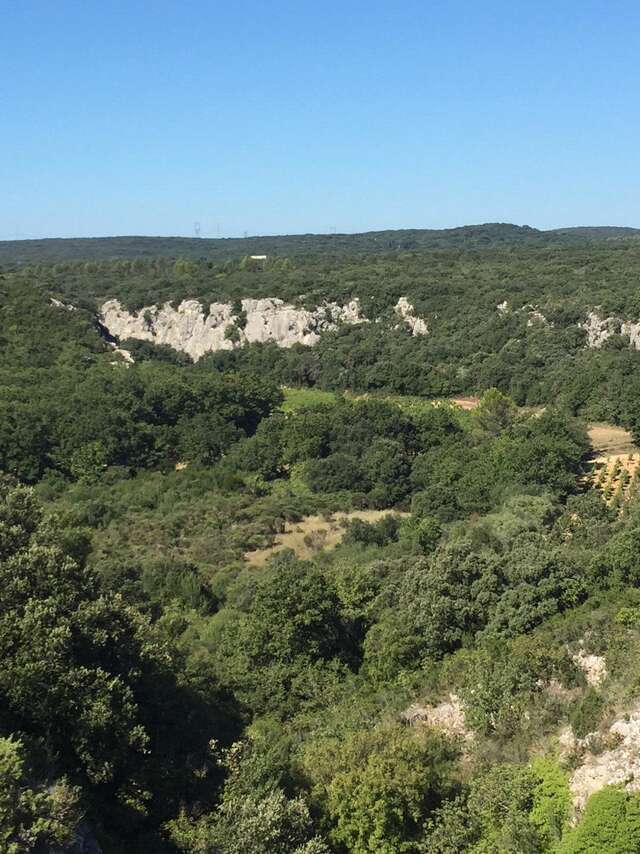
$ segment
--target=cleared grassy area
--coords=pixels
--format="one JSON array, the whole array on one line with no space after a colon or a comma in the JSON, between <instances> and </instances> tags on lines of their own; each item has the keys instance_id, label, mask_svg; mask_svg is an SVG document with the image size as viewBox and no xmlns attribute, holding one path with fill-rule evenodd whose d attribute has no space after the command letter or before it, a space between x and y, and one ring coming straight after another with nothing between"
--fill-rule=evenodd
<instances>
[{"instance_id":1,"label":"cleared grassy area","mask_svg":"<svg viewBox=\"0 0 640 854\"><path fill-rule=\"evenodd\" d=\"M350 400L377 399L396 405L408 414L415 415L435 405L440 406L452 405L459 409L467 411L474 409L478 402L478 398L472 397L466 397L447 399L433 399L407 395L389 395L353 394L348 391L342 392L334 392L313 388L299 388L283 387L284 401L280 408L284 412L293 412L299 409L325 404L335 403L343 397Z\"/></svg>"},{"instance_id":2,"label":"cleared grassy area","mask_svg":"<svg viewBox=\"0 0 640 854\"><path fill-rule=\"evenodd\" d=\"M407 517L409 513L388 509L390 510L365 510L349 512L336 512L327 517L316 515L308 516L297 522L286 523L284 532L276 535L274 544L267 548L245 552L244 559L256 566L263 566L270 556L286 549L292 549L300 559L309 559L320 550L333 548L340 543L344 535L348 522L354 519L359 519L370 523L375 522L388 515Z\"/></svg>"},{"instance_id":3,"label":"cleared grassy area","mask_svg":"<svg viewBox=\"0 0 640 854\"><path fill-rule=\"evenodd\" d=\"M312 407L317 405L337 402L340 396L336 393L319 389L297 388L283 387L284 400L281 406L281 410L285 412L292 412L302 408Z\"/></svg>"}]
</instances>

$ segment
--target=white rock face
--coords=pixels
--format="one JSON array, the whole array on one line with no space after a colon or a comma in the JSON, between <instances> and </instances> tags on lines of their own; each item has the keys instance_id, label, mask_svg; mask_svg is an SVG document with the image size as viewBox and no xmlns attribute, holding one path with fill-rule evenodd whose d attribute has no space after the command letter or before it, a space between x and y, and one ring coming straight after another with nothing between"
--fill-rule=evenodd
<instances>
[{"instance_id":1,"label":"white rock face","mask_svg":"<svg viewBox=\"0 0 640 854\"><path fill-rule=\"evenodd\" d=\"M452 737L459 737L467 741L473 740L473 733L467 730L463 706L459 697L452 692L447 699L434 706L430 705L425 706L418 703L414 703L401 713L401 718L411 726L421 724L438 729Z\"/></svg>"},{"instance_id":2,"label":"white rock face","mask_svg":"<svg viewBox=\"0 0 640 854\"><path fill-rule=\"evenodd\" d=\"M232 323L231 305L212 303L209 314L206 319L201 304L195 300L185 300L175 309L168 303L160 307L154 306L146 307L135 313L130 313L123 308L117 300L110 300L103 305L101 311L101 321L111 334L122 340L133 338L171 346L187 353L196 360L210 350L229 349L233 348L233 341L224 338L225 329Z\"/></svg>"},{"instance_id":3,"label":"white rock face","mask_svg":"<svg viewBox=\"0 0 640 854\"><path fill-rule=\"evenodd\" d=\"M527 327L532 327L536 325L540 325L547 326L551 325L547 320L547 318L536 308L532 308L528 310Z\"/></svg>"},{"instance_id":4,"label":"white rock face","mask_svg":"<svg viewBox=\"0 0 640 854\"><path fill-rule=\"evenodd\" d=\"M587 654L581 650L571 657L574 662L584 673L587 683L592 687L597 688L607 677L606 661L604 657L600 656Z\"/></svg>"},{"instance_id":5,"label":"white rock face","mask_svg":"<svg viewBox=\"0 0 640 854\"><path fill-rule=\"evenodd\" d=\"M632 345L636 350L640 349L640 322L620 319L612 316L603 318L595 311L591 311L587 315L585 322L580 324L587 334L587 347L596 349L602 347L606 340L614 334L620 334L624 336L628 336Z\"/></svg>"},{"instance_id":6,"label":"white rock face","mask_svg":"<svg viewBox=\"0 0 640 854\"><path fill-rule=\"evenodd\" d=\"M311 311L286 304L281 299L244 299L241 304L247 318L245 328L241 331L240 342L273 342L283 347L289 347L296 343L311 346L319 341L321 333L336 328L340 323L355 324L365 322L365 318L361 315L359 302L356 298L343 307L333 302L323 305Z\"/></svg>"},{"instance_id":7,"label":"white rock face","mask_svg":"<svg viewBox=\"0 0 640 854\"><path fill-rule=\"evenodd\" d=\"M110 334L121 340L133 338L164 344L187 353L196 361L208 352L232 349L245 343L273 342L282 347L290 347L297 343L311 347L318 342L322 333L336 328L341 324L358 324L368 322L361 312L360 304L357 298L342 306L336 303L326 303L312 310L297 307L275 298L244 299L240 302L247 321L242 329L237 324L238 318L233 313L233 306L229 303L212 303L206 316L202 305L196 300L184 300L176 309L169 303L159 306L149 306L131 314L116 300L109 300L101 307L101 321ZM395 310L415 335L428 334L427 323L413 314L413 308L406 298L400 298Z\"/></svg>"},{"instance_id":8,"label":"white rock face","mask_svg":"<svg viewBox=\"0 0 640 854\"><path fill-rule=\"evenodd\" d=\"M359 302L355 299L344 307L333 303L321 306L312 311L286 304L280 299L244 299L241 306L246 316L246 323L243 330L236 326L237 318L230 303L212 303L206 316L202 305L197 300L185 300L175 309L169 302L161 306L148 306L135 313L130 313L116 300L110 300L101 307L101 320L110 333L120 339L135 338L168 345L190 355L195 361L208 352L232 349L247 342L273 342L283 347L289 347L296 343L315 345L323 331L336 328L339 323L360 323L366 320L361 316ZM228 336L227 330L234 330L233 338Z\"/></svg>"},{"instance_id":9,"label":"white rock face","mask_svg":"<svg viewBox=\"0 0 640 854\"><path fill-rule=\"evenodd\" d=\"M124 363L129 364L135 363L135 359L133 357L130 352L122 348L118 348L118 347L114 345L113 354L120 356ZM115 361L111 364L119 364L122 362Z\"/></svg>"},{"instance_id":10,"label":"white rock face","mask_svg":"<svg viewBox=\"0 0 640 854\"><path fill-rule=\"evenodd\" d=\"M522 313L527 314L527 327L532 327L536 325L553 326L536 305L528 304L519 309L515 310L515 314ZM504 316L512 313L512 310L507 300L506 300L496 306L496 310L500 315Z\"/></svg>"},{"instance_id":11,"label":"white rock face","mask_svg":"<svg viewBox=\"0 0 640 854\"><path fill-rule=\"evenodd\" d=\"M583 762L574 772L569 783L576 809L582 810L589 796L607 785L624 784L628 791L640 791L640 702L632 712L621 719L615 721L609 729L609 735L620 740L617 746L596 755L588 753Z\"/></svg>"},{"instance_id":12,"label":"white rock face","mask_svg":"<svg viewBox=\"0 0 640 854\"><path fill-rule=\"evenodd\" d=\"M414 313L414 306L410 303L406 297L400 297L394 309L396 313L400 316L411 331L411 333L414 337L428 334L428 327L427 323L423 318L417 317Z\"/></svg>"},{"instance_id":13,"label":"white rock face","mask_svg":"<svg viewBox=\"0 0 640 854\"><path fill-rule=\"evenodd\" d=\"M579 325L587 332L587 346L590 348L600 348L609 337L616 332L619 327L614 317L603 318L596 312L592 311L587 314L585 322Z\"/></svg>"},{"instance_id":14,"label":"white rock face","mask_svg":"<svg viewBox=\"0 0 640 854\"><path fill-rule=\"evenodd\" d=\"M69 311L77 311L76 307L70 304L67 304L53 297L50 297L50 303L53 307Z\"/></svg>"}]
</instances>

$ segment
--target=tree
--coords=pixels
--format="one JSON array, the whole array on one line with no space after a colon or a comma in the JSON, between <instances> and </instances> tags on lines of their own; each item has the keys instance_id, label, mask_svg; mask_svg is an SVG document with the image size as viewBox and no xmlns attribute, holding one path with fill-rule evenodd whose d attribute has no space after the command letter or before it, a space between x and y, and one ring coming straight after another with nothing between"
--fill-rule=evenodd
<instances>
[{"instance_id":1,"label":"tree","mask_svg":"<svg viewBox=\"0 0 640 854\"><path fill-rule=\"evenodd\" d=\"M375 439L369 448L363 453L361 466L364 478L371 486L371 491L375 498L374 505L378 507L390 507L406 498L409 488L410 465L409 460L400 443L389 439Z\"/></svg>"},{"instance_id":2,"label":"tree","mask_svg":"<svg viewBox=\"0 0 640 854\"><path fill-rule=\"evenodd\" d=\"M353 634L343 619L334 583L330 578L315 567L297 560L291 555L284 554L275 559L256 583L245 613L229 608L217 615L218 672L223 683L229 685L255 713L271 712L286 717L298 710L301 703L316 703L357 661L358 651Z\"/></svg>"},{"instance_id":3,"label":"tree","mask_svg":"<svg viewBox=\"0 0 640 854\"><path fill-rule=\"evenodd\" d=\"M629 527L612 536L598 559L598 574L604 583L610 586L637 585L640 580L640 527Z\"/></svg>"},{"instance_id":4,"label":"tree","mask_svg":"<svg viewBox=\"0 0 640 854\"><path fill-rule=\"evenodd\" d=\"M70 786L64 778L35 786L27 773L24 743L15 737L0 738L0 847L4 854L23 854L54 845L60 846L71 842L81 817L78 788Z\"/></svg>"},{"instance_id":5,"label":"tree","mask_svg":"<svg viewBox=\"0 0 640 854\"><path fill-rule=\"evenodd\" d=\"M78 480L89 482L95 481L107 466L107 453L104 447L100 442L94 441L82 446L75 451L71 459L70 468L71 474Z\"/></svg>"},{"instance_id":6,"label":"tree","mask_svg":"<svg viewBox=\"0 0 640 854\"><path fill-rule=\"evenodd\" d=\"M307 805L301 797L288 798L280 786L288 760L289 746L275 723L265 718L259 725L252 728L248 740L234 744L222 754L222 762L228 773L221 802L217 809L194 820L185 811L168 825L170 836L180 849L189 854L270 854L277 851L281 854L329 854L328 848L315 833L312 819Z\"/></svg>"},{"instance_id":7,"label":"tree","mask_svg":"<svg viewBox=\"0 0 640 854\"><path fill-rule=\"evenodd\" d=\"M498 600L503 585L498 558L489 552L477 553L466 543L444 543L429 560L418 560L410 568L403 579L399 597L404 619L411 627L425 654L437 656L454 649L461 644L463 637L484 627L492 608Z\"/></svg>"},{"instance_id":8,"label":"tree","mask_svg":"<svg viewBox=\"0 0 640 854\"><path fill-rule=\"evenodd\" d=\"M477 407L474 411L474 416L481 429L491 435L496 436L511 425L515 419L517 409L513 400L507 395L494 388L485 391L480 400Z\"/></svg>"},{"instance_id":9,"label":"tree","mask_svg":"<svg viewBox=\"0 0 640 854\"><path fill-rule=\"evenodd\" d=\"M587 802L584 814L579 824L565 835L557 850L559 854L638 854L640 850L640 797L636 794L629 794L619 787L608 786L591 796Z\"/></svg>"},{"instance_id":10,"label":"tree","mask_svg":"<svg viewBox=\"0 0 640 854\"><path fill-rule=\"evenodd\" d=\"M456 750L440 736L433 733L415 734L396 726L385 726L371 732L353 733L341 747L342 754L337 771L327 785L327 810L333 826L331 837L355 854L398 854L409 849L418 837L422 824L452 787L450 775Z\"/></svg>"},{"instance_id":11,"label":"tree","mask_svg":"<svg viewBox=\"0 0 640 854\"><path fill-rule=\"evenodd\" d=\"M287 799L283 792L275 790L260 798L249 796L236 800L224 802L217 814L208 815L192 822L184 813L168 826L172 841L186 854L268 854L330 854L329 849L319 837L313 835L313 827L308 808L301 798Z\"/></svg>"},{"instance_id":12,"label":"tree","mask_svg":"<svg viewBox=\"0 0 640 854\"><path fill-rule=\"evenodd\" d=\"M101 589L96 575L64 550L70 537L44 516L30 489L0 481L0 680L1 728L40 743L45 754L56 757L59 773L66 773L89 794L93 818L124 837L137 834L151 813L162 816L193 791L194 779L186 760L206 762L212 722L218 715L209 707L205 724L201 704L191 692L188 699L176 684L169 651L144 617L118 593ZM183 716L191 721L185 732L175 733L175 720Z\"/></svg>"},{"instance_id":13,"label":"tree","mask_svg":"<svg viewBox=\"0 0 640 854\"><path fill-rule=\"evenodd\" d=\"M309 463L307 469L307 474L309 485L314 492L336 492L341 490L358 491L365 491L369 485L364 477L357 459L344 453L335 453L323 459L314 460Z\"/></svg>"}]
</instances>

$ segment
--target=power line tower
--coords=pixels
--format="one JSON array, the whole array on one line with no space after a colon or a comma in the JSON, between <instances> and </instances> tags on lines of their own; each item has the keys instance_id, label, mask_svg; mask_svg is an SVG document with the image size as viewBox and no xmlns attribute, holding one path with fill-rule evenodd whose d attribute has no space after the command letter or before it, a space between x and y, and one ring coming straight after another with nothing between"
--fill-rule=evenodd
<instances>
[{"instance_id":1,"label":"power line tower","mask_svg":"<svg viewBox=\"0 0 640 854\"><path fill-rule=\"evenodd\" d=\"M196 238L200 238L201 234L201 226L200 222L195 222L194 225L194 233Z\"/></svg>"}]
</instances>

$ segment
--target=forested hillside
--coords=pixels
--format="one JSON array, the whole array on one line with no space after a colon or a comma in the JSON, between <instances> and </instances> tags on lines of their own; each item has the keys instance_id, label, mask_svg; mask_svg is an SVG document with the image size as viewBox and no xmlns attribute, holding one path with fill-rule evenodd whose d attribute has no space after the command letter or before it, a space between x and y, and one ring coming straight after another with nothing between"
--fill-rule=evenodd
<instances>
[{"instance_id":1,"label":"forested hillside","mask_svg":"<svg viewBox=\"0 0 640 854\"><path fill-rule=\"evenodd\" d=\"M640 437L640 356L627 336L615 333L590 349L584 324L588 312L639 320L640 247L617 232L609 244L579 230L559 246L534 231L503 245L488 246L353 248L325 257L297 253L256 263L242 255L221 259L132 258L6 265L0 277L0 850L4 851L190 854L566 854L640 851L640 750L640 499L636 442ZM207 303L269 296L304 306L358 298L369 322L328 331L314 347L253 344L207 355L194 363L183 353L145 341L114 341L100 322L100 305L112 297L135 309L190 298ZM592 421L620 423L632 431L624 459L594 459ZM392 312L402 295L428 323L428 334L413 337Z\"/></svg>"},{"instance_id":2,"label":"forested hillside","mask_svg":"<svg viewBox=\"0 0 640 854\"><path fill-rule=\"evenodd\" d=\"M280 384L342 391L414 394L437 398L476 393L495 386L521 405L543 405L548 401L562 402L573 414L634 424L639 354L622 333L622 321L640 322L640 249L633 243L582 248L522 248L389 253L340 258L275 258L257 262L245 256L222 263L163 259L65 263L5 270L2 278L4 311L22 324L33 324L52 347L48 327L69 328L48 303L51 297L80 310L78 315L94 326L104 301L115 298L132 312L167 303L177 307L182 300L200 300L206 313L210 303L228 303L238 313L243 298L279 298L294 306L311 309L333 302L343 305L356 298L364 322L324 332L315 348L297 345L285 350L272 343L254 344L208 355L203 359L212 370L258 373ZM132 340L123 344L138 361L151 358L184 359L185 355ZM608 336L598 349L589 348L586 324L591 311L601 319L611 318ZM409 302L415 315L424 320L429 334L413 336L394 309L401 297ZM29 300L39 313L30 315Z\"/></svg>"},{"instance_id":3,"label":"forested hillside","mask_svg":"<svg viewBox=\"0 0 640 854\"><path fill-rule=\"evenodd\" d=\"M56 238L33 240L0 241L0 264L26 264L80 260L94 261L118 258L180 257L194 260L201 259L224 261L237 256L266 253L281 256L314 255L351 255L359 253L418 250L480 248L507 246L546 246L579 245L615 241L637 240L640 236L640 229L620 227L570 228L545 231L506 223L492 223L446 229L403 229L351 234L317 234L258 236L239 238L179 238L131 236L96 238Z\"/></svg>"}]
</instances>

